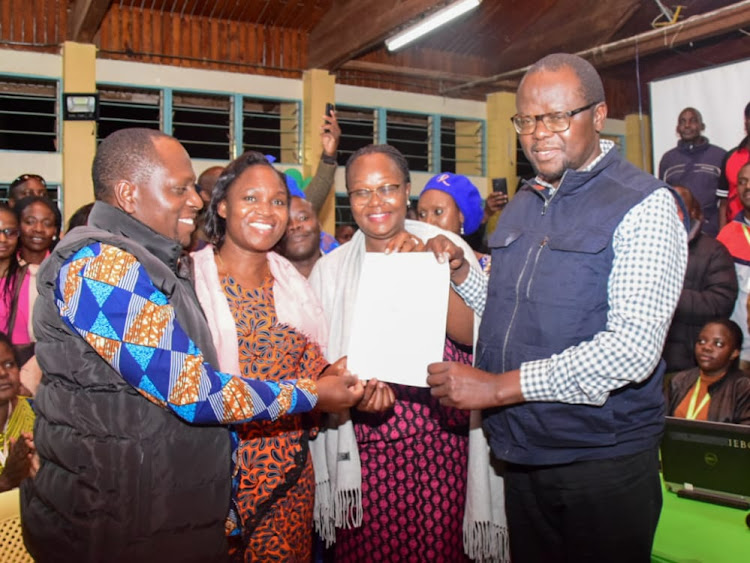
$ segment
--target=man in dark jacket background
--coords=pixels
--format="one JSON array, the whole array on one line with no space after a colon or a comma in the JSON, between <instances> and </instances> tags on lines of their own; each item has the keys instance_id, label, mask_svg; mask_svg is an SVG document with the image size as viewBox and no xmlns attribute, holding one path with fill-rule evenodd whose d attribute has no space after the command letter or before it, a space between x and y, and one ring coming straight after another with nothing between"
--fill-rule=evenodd
<instances>
[{"instance_id":1,"label":"man in dark jacket background","mask_svg":"<svg viewBox=\"0 0 750 563\"><path fill-rule=\"evenodd\" d=\"M664 154L659 165L659 178L671 185L682 185L688 187L701 208L703 219L702 231L714 238L718 234L719 228L717 190L722 172L722 163L726 154L725 150L709 143L709 141L703 134L705 127L701 114L696 108L688 107L680 112L676 129L679 139L677 146Z\"/></svg>"},{"instance_id":2,"label":"man in dark jacket background","mask_svg":"<svg viewBox=\"0 0 750 563\"><path fill-rule=\"evenodd\" d=\"M738 287L733 258L724 245L701 231L702 219L700 206L689 189L683 186L673 186L674 190L681 196L690 214L691 229L688 235L688 263L683 287L664 347L663 357L666 362L666 372L675 372L685 370L697 365L694 355L694 347L696 339L701 329L708 321L720 318L729 318L734 308Z\"/></svg>"}]
</instances>

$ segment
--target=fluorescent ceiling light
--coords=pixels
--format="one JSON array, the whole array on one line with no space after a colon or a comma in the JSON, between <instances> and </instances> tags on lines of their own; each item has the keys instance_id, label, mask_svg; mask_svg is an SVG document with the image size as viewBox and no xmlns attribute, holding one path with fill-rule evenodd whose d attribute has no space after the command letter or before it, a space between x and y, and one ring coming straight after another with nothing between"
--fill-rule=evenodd
<instances>
[{"instance_id":1,"label":"fluorescent ceiling light","mask_svg":"<svg viewBox=\"0 0 750 563\"><path fill-rule=\"evenodd\" d=\"M416 24L389 38L385 42L389 51L394 51L456 18L479 5L482 0L460 0L438 11Z\"/></svg>"}]
</instances>

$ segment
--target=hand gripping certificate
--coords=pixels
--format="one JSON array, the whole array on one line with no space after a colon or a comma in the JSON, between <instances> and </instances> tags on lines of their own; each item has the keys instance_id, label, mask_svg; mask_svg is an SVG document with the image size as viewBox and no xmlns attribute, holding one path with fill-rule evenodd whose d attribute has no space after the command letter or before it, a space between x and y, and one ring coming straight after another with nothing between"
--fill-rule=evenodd
<instances>
[{"instance_id":1,"label":"hand gripping certificate","mask_svg":"<svg viewBox=\"0 0 750 563\"><path fill-rule=\"evenodd\" d=\"M448 263L439 264L432 252L386 254L380 253L367 253L363 263L351 327L347 362L348 370L364 380L375 378L381 381L404 385L426 387L427 367L430 363L442 361L444 348L450 283Z\"/></svg>"}]
</instances>

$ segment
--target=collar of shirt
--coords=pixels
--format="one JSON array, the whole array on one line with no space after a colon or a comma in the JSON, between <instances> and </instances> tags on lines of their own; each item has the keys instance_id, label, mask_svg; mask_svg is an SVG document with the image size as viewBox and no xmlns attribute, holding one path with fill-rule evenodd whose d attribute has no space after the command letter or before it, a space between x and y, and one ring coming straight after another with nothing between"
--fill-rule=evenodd
<instances>
[{"instance_id":1,"label":"collar of shirt","mask_svg":"<svg viewBox=\"0 0 750 563\"><path fill-rule=\"evenodd\" d=\"M584 172L590 172L606 155L614 146L614 142L606 139L599 139L600 149L600 154L588 165L580 170ZM550 193L554 193L557 188L541 179L537 176L533 182L542 188L550 191Z\"/></svg>"}]
</instances>

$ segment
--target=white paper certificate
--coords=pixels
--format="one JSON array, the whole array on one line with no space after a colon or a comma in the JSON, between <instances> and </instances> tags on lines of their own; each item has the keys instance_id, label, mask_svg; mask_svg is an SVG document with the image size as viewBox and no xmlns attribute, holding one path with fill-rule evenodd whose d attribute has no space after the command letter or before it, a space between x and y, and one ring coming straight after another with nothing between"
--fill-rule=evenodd
<instances>
[{"instance_id":1,"label":"white paper certificate","mask_svg":"<svg viewBox=\"0 0 750 563\"><path fill-rule=\"evenodd\" d=\"M352 321L348 351L348 370L363 380L374 378L385 382L422 387L426 387L427 364L442 361L444 348L449 286L449 267L447 263L439 264L432 252L394 253L367 253L363 264Z\"/></svg>"}]
</instances>

